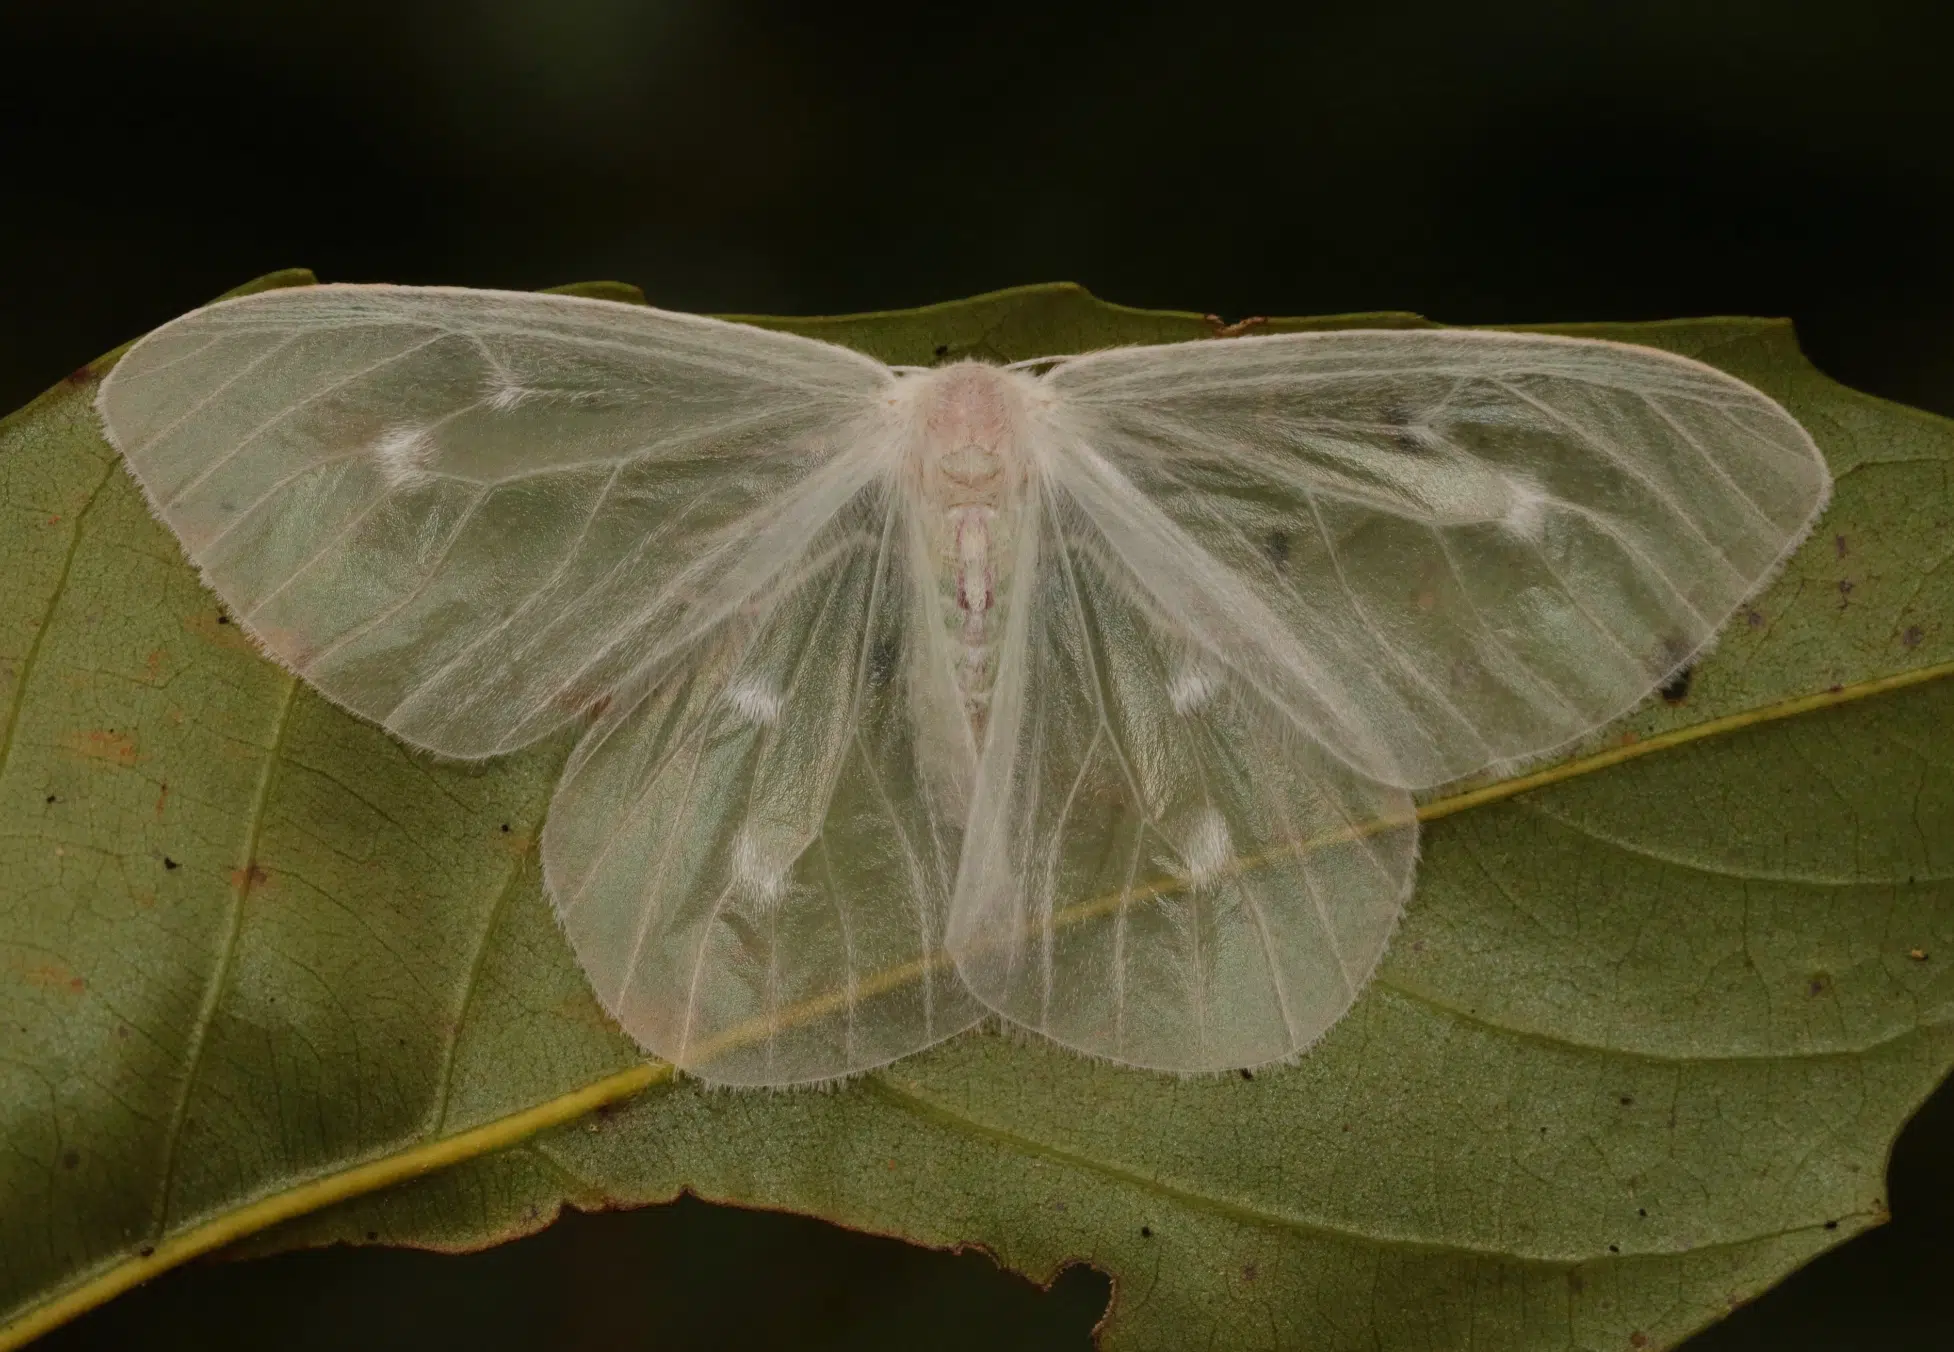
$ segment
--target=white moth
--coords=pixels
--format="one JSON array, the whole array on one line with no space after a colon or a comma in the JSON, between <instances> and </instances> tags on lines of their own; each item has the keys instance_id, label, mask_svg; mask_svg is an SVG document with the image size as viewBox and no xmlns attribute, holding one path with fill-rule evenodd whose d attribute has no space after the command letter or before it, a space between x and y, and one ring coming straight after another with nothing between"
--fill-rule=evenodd
<instances>
[{"instance_id":1,"label":"white moth","mask_svg":"<svg viewBox=\"0 0 1954 1352\"><path fill-rule=\"evenodd\" d=\"M334 702L443 757L494 757L576 723L583 729L549 811L541 849L549 896L601 1002L645 1049L711 1082L777 1086L857 1073L938 1042L990 1014L1119 1063L1184 1072L1250 1066L1302 1052L1348 1009L1377 964L1412 887L1417 833L1411 792L1558 748L1622 714L1694 657L1805 535L1830 492L1826 465L1798 423L1759 391L1697 362L1612 342L1451 330L1343 331L1129 348L1004 367L893 368L840 346L707 318L556 295L324 285L255 295L192 312L138 342L106 379L98 402L110 436L209 585L270 654Z\"/></svg>"}]
</instances>

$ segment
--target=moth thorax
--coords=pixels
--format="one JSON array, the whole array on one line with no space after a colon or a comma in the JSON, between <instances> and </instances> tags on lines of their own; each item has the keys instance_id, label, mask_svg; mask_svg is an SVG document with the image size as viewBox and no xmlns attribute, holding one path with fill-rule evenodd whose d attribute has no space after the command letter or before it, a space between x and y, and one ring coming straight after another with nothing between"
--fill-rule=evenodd
<instances>
[{"instance_id":1,"label":"moth thorax","mask_svg":"<svg viewBox=\"0 0 1954 1352\"><path fill-rule=\"evenodd\" d=\"M1030 376L989 366L965 362L919 376L916 458L924 510L931 523L957 684L966 717L981 742L995 678L996 645L1001 632L1000 600L1011 550L1010 533L1027 478L1024 447L1025 410Z\"/></svg>"},{"instance_id":2,"label":"moth thorax","mask_svg":"<svg viewBox=\"0 0 1954 1352\"><path fill-rule=\"evenodd\" d=\"M1014 496L1023 479L1024 385L1029 378L1018 373L976 363L961 363L919 376L919 466L925 498L939 510L948 511L967 506L997 508Z\"/></svg>"}]
</instances>

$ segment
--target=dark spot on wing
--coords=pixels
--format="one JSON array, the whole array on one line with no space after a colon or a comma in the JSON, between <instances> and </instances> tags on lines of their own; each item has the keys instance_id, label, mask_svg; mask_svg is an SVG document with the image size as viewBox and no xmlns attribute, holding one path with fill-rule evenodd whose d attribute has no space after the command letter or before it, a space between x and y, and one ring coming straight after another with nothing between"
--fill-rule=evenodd
<instances>
[{"instance_id":1,"label":"dark spot on wing","mask_svg":"<svg viewBox=\"0 0 1954 1352\"><path fill-rule=\"evenodd\" d=\"M879 635L870 649L867 674L870 685L879 687L885 685L894 679L901 660L901 646L899 638L893 634Z\"/></svg>"},{"instance_id":2,"label":"dark spot on wing","mask_svg":"<svg viewBox=\"0 0 1954 1352\"><path fill-rule=\"evenodd\" d=\"M1409 455L1424 455L1429 448L1423 434L1429 431L1415 411L1401 404L1394 404L1384 410L1382 420L1395 449Z\"/></svg>"},{"instance_id":3,"label":"dark spot on wing","mask_svg":"<svg viewBox=\"0 0 1954 1352\"><path fill-rule=\"evenodd\" d=\"M229 617L225 612L219 611L216 622L220 625L227 625L231 622Z\"/></svg>"},{"instance_id":4,"label":"dark spot on wing","mask_svg":"<svg viewBox=\"0 0 1954 1352\"><path fill-rule=\"evenodd\" d=\"M1680 704L1686 700L1691 688L1693 673L1693 667L1685 666L1679 669L1659 688L1659 692L1664 701L1670 704Z\"/></svg>"},{"instance_id":5,"label":"dark spot on wing","mask_svg":"<svg viewBox=\"0 0 1954 1352\"><path fill-rule=\"evenodd\" d=\"M1252 1081L1254 1078L1253 1072L1247 1068L1240 1068L1239 1073L1241 1078L1246 1081Z\"/></svg>"}]
</instances>

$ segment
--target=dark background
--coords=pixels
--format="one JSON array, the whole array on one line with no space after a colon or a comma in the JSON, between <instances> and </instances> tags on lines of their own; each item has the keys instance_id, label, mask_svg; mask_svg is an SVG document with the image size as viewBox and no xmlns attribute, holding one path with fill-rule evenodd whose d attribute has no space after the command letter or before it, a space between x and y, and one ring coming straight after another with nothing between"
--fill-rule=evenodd
<instances>
[{"instance_id":1,"label":"dark background","mask_svg":"<svg viewBox=\"0 0 1954 1352\"><path fill-rule=\"evenodd\" d=\"M1635 319L1726 313L1790 315L1815 362L1850 385L1954 414L1954 22L1944 1L1738 4L1688 0L1124 5L1105 8L590 0L481 0L471 3L9 3L0 15L0 406L12 408L86 360L258 273L303 264L326 278L528 288L599 277L631 281L671 309L821 314L926 303L1019 283L1069 278L1116 302L1244 315L1404 308L1462 324ZM818 1224L691 1203L568 1220L535 1238L469 1258L344 1249L176 1272L49 1338L63 1352L137 1345L213 1348L1084 1347L1108 1285L1081 1269L1044 1294L977 1255L937 1255ZM1691 1350L1954 1347L1954 1098L1943 1092L1901 1137L1890 1172L1893 1224L1844 1245L1688 1345Z\"/></svg>"}]
</instances>

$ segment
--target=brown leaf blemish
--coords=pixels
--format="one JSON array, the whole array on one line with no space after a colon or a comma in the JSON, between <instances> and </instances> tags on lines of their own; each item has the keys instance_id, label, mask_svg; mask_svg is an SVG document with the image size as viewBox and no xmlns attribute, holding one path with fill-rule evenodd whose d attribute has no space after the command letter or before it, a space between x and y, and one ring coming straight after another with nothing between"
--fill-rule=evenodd
<instances>
[{"instance_id":1,"label":"brown leaf blemish","mask_svg":"<svg viewBox=\"0 0 1954 1352\"><path fill-rule=\"evenodd\" d=\"M269 874L255 860L245 868L231 870L230 879L233 888L242 891L255 889L269 880Z\"/></svg>"},{"instance_id":2,"label":"brown leaf blemish","mask_svg":"<svg viewBox=\"0 0 1954 1352\"><path fill-rule=\"evenodd\" d=\"M1833 982L1829 972L1819 971L1811 974L1807 981L1807 994L1814 998L1819 998L1830 994L1833 988Z\"/></svg>"},{"instance_id":3,"label":"brown leaf blemish","mask_svg":"<svg viewBox=\"0 0 1954 1352\"><path fill-rule=\"evenodd\" d=\"M72 994L80 994L86 990L86 979L59 962L48 961L21 968L21 978L29 985L44 989L65 990Z\"/></svg>"},{"instance_id":4,"label":"brown leaf blemish","mask_svg":"<svg viewBox=\"0 0 1954 1352\"><path fill-rule=\"evenodd\" d=\"M66 736L60 740L63 748L78 757L87 760L105 761L121 765L133 765L137 759L137 749L134 740L126 733L111 729L93 729Z\"/></svg>"},{"instance_id":5,"label":"brown leaf blemish","mask_svg":"<svg viewBox=\"0 0 1954 1352\"><path fill-rule=\"evenodd\" d=\"M1924 636L1922 628L1916 624L1906 628L1901 635L1901 641L1904 647L1910 649L1918 646Z\"/></svg>"}]
</instances>

